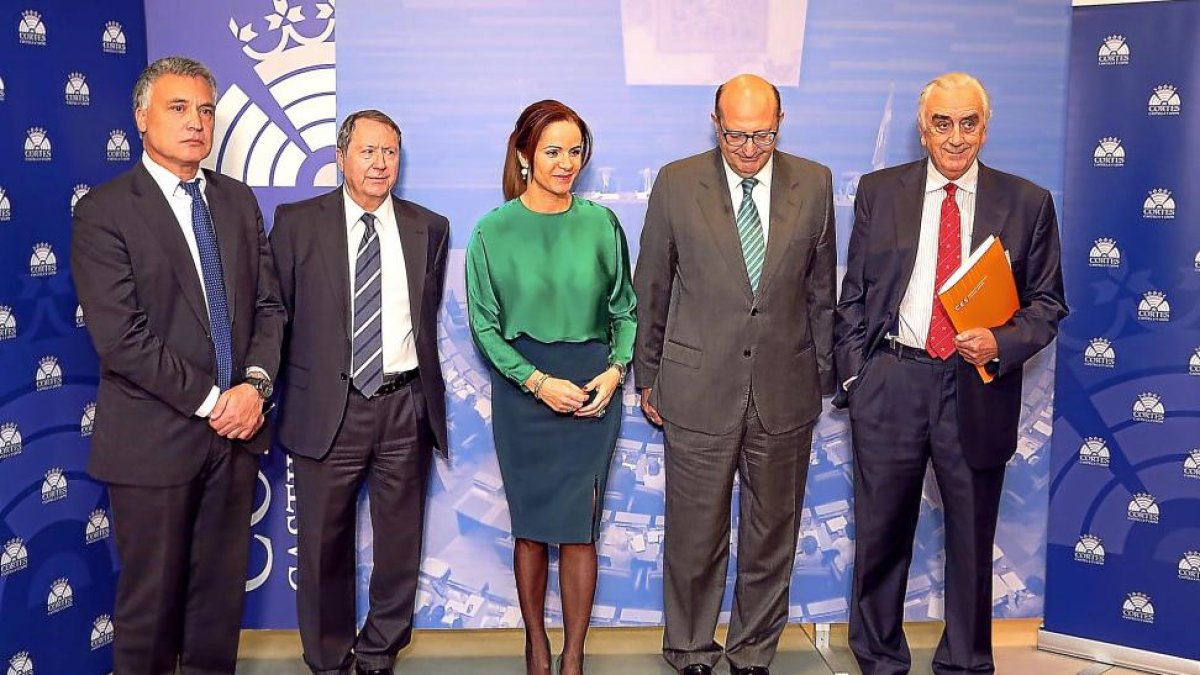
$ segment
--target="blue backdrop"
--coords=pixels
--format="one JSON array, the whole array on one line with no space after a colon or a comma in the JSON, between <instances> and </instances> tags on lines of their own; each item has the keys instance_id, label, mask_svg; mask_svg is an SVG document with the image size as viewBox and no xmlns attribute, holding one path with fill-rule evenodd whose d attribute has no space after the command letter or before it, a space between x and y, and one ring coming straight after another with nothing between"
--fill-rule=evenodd
<instances>
[{"instance_id":1,"label":"blue backdrop","mask_svg":"<svg viewBox=\"0 0 1200 675\"><path fill-rule=\"evenodd\" d=\"M1195 626L1200 598L1200 337L1200 164L1200 123L1194 109L1200 86L1200 51L1194 38L1200 21L1200 2L1186 0L1114 7L1082 7L1074 10L1070 67L1064 234L1064 271L1072 314L1063 324L1058 346L1057 397L1051 472L1046 629L1052 632L1200 660Z\"/></svg>"},{"instance_id":2,"label":"blue backdrop","mask_svg":"<svg viewBox=\"0 0 1200 675\"><path fill-rule=\"evenodd\" d=\"M106 673L111 671L112 611L115 560L107 495L85 472L99 365L86 334L69 271L70 217L75 203L87 190L129 168L142 151L131 116L130 91L145 62L144 18L141 0L80 3L64 0L6 2L0 13L0 371L5 375L0 390L0 618L0 669L11 675L42 673Z\"/></svg>"}]
</instances>

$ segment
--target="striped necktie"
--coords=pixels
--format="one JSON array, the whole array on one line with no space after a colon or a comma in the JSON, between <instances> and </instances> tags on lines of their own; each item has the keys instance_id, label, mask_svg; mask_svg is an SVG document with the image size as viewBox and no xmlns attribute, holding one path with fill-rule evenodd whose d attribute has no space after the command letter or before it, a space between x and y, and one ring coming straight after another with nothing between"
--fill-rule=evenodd
<instances>
[{"instance_id":1,"label":"striped necktie","mask_svg":"<svg viewBox=\"0 0 1200 675\"><path fill-rule=\"evenodd\" d=\"M752 290L757 293L765 256L765 243L760 216L752 197L752 191L759 181L755 178L746 178L741 183L743 197L737 213L736 223L747 272Z\"/></svg>"},{"instance_id":2,"label":"striped necktie","mask_svg":"<svg viewBox=\"0 0 1200 675\"><path fill-rule=\"evenodd\" d=\"M367 398L373 396L383 384L382 327L381 319L382 297L381 262L379 239L375 225L376 219L372 213L364 213L361 219L365 226L364 233L357 252L354 291L354 299L352 377L354 386Z\"/></svg>"},{"instance_id":3,"label":"striped necktie","mask_svg":"<svg viewBox=\"0 0 1200 675\"><path fill-rule=\"evenodd\" d=\"M954 339L956 332L948 313L938 297L938 290L961 265L962 251L961 214L955 198L957 187L954 183L948 183L945 187L945 196L941 207L933 305L930 328L926 343L926 350L930 355L945 360L955 353Z\"/></svg>"},{"instance_id":4,"label":"striped necktie","mask_svg":"<svg viewBox=\"0 0 1200 675\"><path fill-rule=\"evenodd\" d=\"M232 372L232 356L231 323L219 247L211 217L200 191L200 180L179 183L191 198L191 215L193 232L196 240L208 309L210 328L217 364L217 385L222 392L230 387Z\"/></svg>"}]
</instances>

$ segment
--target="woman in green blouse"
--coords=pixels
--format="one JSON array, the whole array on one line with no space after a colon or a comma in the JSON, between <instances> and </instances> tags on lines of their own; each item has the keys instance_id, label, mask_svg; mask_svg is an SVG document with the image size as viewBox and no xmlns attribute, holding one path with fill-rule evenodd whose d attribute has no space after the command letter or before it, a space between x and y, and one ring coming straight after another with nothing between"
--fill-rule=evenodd
<instances>
[{"instance_id":1,"label":"woman in green blouse","mask_svg":"<svg viewBox=\"0 0 1200 675\"><path fill-rule=\"evenodd\" d=\"M550 650L543 620L548 569L548 543L560 546L560 583L566 641L558 672L582 673L583 647L594 597L597 571L596 543L609 465L622 421L620 392L635 336L635 304L626 239L617 218L609 209L572 195L571 187L591 156L592 140L586 124L573 110L554 100L534 102L521 114L509 139L503 179L505 203L480 219L467 248L467 293L471 328L477 345L492 367L493 434L511 517L518 596L526 631L527 673L549 673Z\"/></svg>"}]
</instances>

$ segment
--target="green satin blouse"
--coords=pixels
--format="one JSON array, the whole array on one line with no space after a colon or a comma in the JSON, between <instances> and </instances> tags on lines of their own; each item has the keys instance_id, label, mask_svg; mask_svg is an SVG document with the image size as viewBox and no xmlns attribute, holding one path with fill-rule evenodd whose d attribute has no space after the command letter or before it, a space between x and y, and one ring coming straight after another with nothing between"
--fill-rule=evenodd
<instances>
[{"instance_id":1,"label":"green satin blouse","mask_svg":"<svg viewBox=\"0 0 1200 675\"><path fill-rule=\"evenodd\" d=\"M575 196L568 211L549 215L529 210L518 197L498 207L479 220L467 248L466 268L469 321L477 346L500 373L522 386L536 368L508 343L522 334L541 342L581 342L596 339L609 343L609 361L626 365L631 361L636 329L634 292L632 286L627 241L616 215L608 208Z\"/></svg>"}]
</instances>

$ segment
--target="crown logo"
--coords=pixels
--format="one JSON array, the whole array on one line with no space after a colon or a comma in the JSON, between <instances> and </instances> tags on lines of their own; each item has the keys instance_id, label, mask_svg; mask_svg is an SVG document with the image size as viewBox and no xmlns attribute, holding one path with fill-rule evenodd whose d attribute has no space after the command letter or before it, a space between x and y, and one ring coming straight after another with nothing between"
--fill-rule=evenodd
<instances>
[{"instance_id":1,"label":"crown logo","mask_svg":"<svg viewBox=\"0 0 1200 675\"><path fill-rule=\"evenodd\" d=\"M1149 190L1149 194L1150 198L1159 203L1161 203L1171 196L1171 191L1164 188L1157 188Z\"/></svg>"},{"instance_id":2,"label":"crown logo","mask_svg":"<svg viewBox=\"0 0 1200 675\"><path fill-rule=\"evenodd\" d=\"M1090 448L1100 448L1106 446L1105 442L1102 438L1096 437L1088 437L1084 439L1084 445Z\"/></svg>"},{"instance_id":3,"label":"crown logo","mask_svg":"<svg viewBox=\"0 0 1200 675\"><path fill-rule=\"evenodd\" d=\"M1154 93L1160 100L1167 101L1176 94L1177 90L1175 86L1168 84L1163 84L1154 88Z\"/></svg>"},{"instance_id":4,"label":"crown logo","mask_svg":"<svg viewBox=\"0 0 1200 675\"><path fill-rule=\"evenodd\" d=\"M1120 44L1125 42L1125 37L1121 35L1117 34L1113 34L1106 37L1104 41L1109 44Z\"/></svg>"},{"instance_id":5,"label":"crown logo","mask_svg":"<svg viewBox=\"0 0 1200 675\"><path fill-rule=\"evenodd\" d=\"M44 138L46 135L45 129L41 127L32 127L27 131L27 135L31 138L38 139Z\"/></svg>"},{"instance_id":6,"label":"crown logo","mask_svg":"<svg viewBox=\"0 0 1200 675\"><path fill-rule=\"evenodd\" d=\"M1158 394L1151 392L1144 392L1139 395L1139 400L1146 404L1156 404L1160 401L1160 397Z\"/></svg>"},{"instance_id":7,"label":"crown logo","mask_svg":"<svg viewBox=\"0 0 1200 675\"><path fill-rule=\"evenodd\" d=\"M41 16L37 11L33 10L26 10L21 13L23 18L27 24L35 24L41 21Z\"/></svg>"},{"instance_id":8,"label":"crown logo","mask_svg":"<svg viewBox=\"0 0 1200 675\"><path fill-rule=\"evenodd\" d=\"M288 0L272 0L274 12L264 17L267 22L267 31L264 35L255 31L252 22L240 26L234 18L230 18L229 27L230 31L243 45L242 52L257 61L264 62L284 51L293 43L301 47L325 42L333 33L335 24L335 0L316 4L317 14L314 21L324 21L324 25L315 36L309 37L297 30L297 26L306 21L302 7L289 5ZM263 35L271 36L275 42L274 46L264 52L253 48L250 44Z\"/></svg>"},{"instance_id":9,"label":"crown logo","mask_svg":"<svg viewBox=\"0 0 1200 675\"><path fill-rule=\"evenodd\" d=\"M1147 594L1139 592L1132 592L1127 595L1128 600L1139 606L1143 605L1149 602L1150 598Z\"/></svg>"},{"instance_id":10,"label":"crown logo","mask_svg":"<svg viewBox=\"0 0 1200 675\"><path fill-rule=\"evenodd\" d=\"M122 27L120 23L116 21L109 21L105 23L106 31L110 33L122 32Z\"/></svg>"},{"instance_id":11,"label":"crown logo","mask_svg":"<svg viewBox=\"0 0 1200 675\"><path fill-rule=\"evenodd\" d=\"M1156 306L1162 303L1165 299L1165 293L1161 291L1148 291L1144 294L1144 298L1147 303L1153 306Z\"/></svg>"},{"instance_id":12,"label":"crown logo","mask_svg":"<svg viewBox=\"0 0 1200 675\"><path fill-rule=\"evenodd\" d=\"M1111 345L1110 341L1105 338L1101 337L1099 338L1094 338L1091 342L1091 346L1097 351L1106 351Z\"/></svg>"},{"instance_id":13,"label":"crown logo","mask_svg":"<svg viewBox=\"0 0 1200 675\"><path fill-rule=\"evenodd\" d=\"M66 577L61 577L52 582L52 587L61 591L70 584Z\"/></svg>"},{"instance_id":14,"label":"crown logo","mask_svg":"<svg viewBox=\"0 0 1200 675\"><path fill-rule=\"evenodd\" d=\"M1134 493L1132 500L1140 504L1153 505L1156 500L1151 494L1143 492Z\"/></svg>"},{"instance_id":15,"label":"crown logo","mask_svg":"<svg viewBox=\"0 0 1200 675\"><path fill-rule=\"evenodd\" d=\"M90 521L97 523L101 522L106 519L106 512L102 509L96 509L90 513L89 518Z\"/></svg>"},{"instance_id":16,"label":"crown logo","mask_svg":"<svg viewBox=\"0 0 1200 675\"><path fill-rule=\"evenodd\" d=\"M63 469L60 467L53 467L46 472L45 477L48 481L52 477L57 478L61 478L63 474Z\"/></svg>"},{"instance_id":17,"label":"crown logo","mask_svg":"<svg viewBox=\"0 0 1200 675\"><path fill-rule=\"evenodd\" d=\"M1095 239L1094 245L1103 250L1110 249L1116 245L1116 240L1112 238L1102 238Z\"/></svg>"},{"instance_id":18,"label":"crown logo","mask_svg":"<svg viewBox=\"0 0 1200 675\"><path fill-rule=\"evenodd\" d=\"M1089 545L1089 547L1093 547L1101 543L1100 538L1094 535L1089 533L1090 534L1085 534L1080 537L1080 542Z\"/></svg>"},{"instance_id":19,"label":"crown logo","mask_svg":"<svg viewBox=\"0 0 1200 675\"><path fill-rule=\"evenodd\" d=\"M39 366L44 369L51 369L57 367L57 359L52 356L46 356L39 360Z\"/></svg>"},{"instance_id":20,"label":"crown logo","mask_svg":"<svg viewBox=\"0 0 1200 675\"><path fill-rule=\"evenodd\" d=\"M1105 137L1100 140L1099 144L1103 146L1117 146L1121 144L1120 138L1116 137Z\"/></svg>"}]
</instances>

